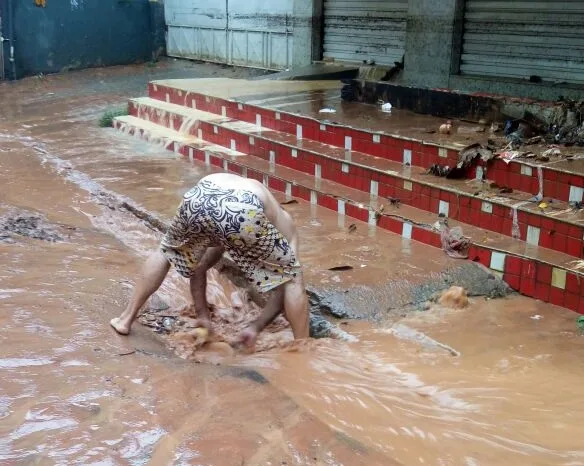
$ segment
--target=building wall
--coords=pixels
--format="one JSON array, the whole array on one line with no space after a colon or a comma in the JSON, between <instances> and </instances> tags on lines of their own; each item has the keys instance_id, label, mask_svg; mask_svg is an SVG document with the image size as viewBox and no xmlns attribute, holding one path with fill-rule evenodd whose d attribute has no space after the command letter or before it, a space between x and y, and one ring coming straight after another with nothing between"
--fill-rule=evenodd
<instances>
[{"instance_id":1,"label":"building wall","mask_svg":"<svg viewBox=\"0 0 584 466\"><path fill-rule=\"evenodd\" d=\"M33 0L3 0L5 24L11 19L15 34L14 41L17 77L42 73L51 73L75 69L132 63L149 60L164 51L164 26L162 10L163 6L161 2L145 0L44 0L44 6L37 6ZM12 2L12 18L9 18L7 8L8 2Z\"/></svg>"}]
</instances>

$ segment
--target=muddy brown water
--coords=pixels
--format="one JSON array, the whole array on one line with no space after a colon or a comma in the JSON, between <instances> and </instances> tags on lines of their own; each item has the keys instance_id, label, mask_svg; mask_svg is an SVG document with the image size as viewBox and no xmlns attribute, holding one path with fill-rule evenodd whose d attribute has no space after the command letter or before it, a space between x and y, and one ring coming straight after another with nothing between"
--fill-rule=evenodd
<instances>
[{"instance_id":1,"label":"muddy brown water","mask_svg":"<svg viewBox=\"0 0 584 466\"><path fill-rule=\"evenodd\" d=\"M234 465L301 464L584 465L582 373L584 342L573 313L521 297L489 301L475 297L467 309L456 311L435 306L426 312L410 314L395 324L344 321L342 328L360 339L355 343L321 339L291 346L286 328L265 336L263 351L250 355L207 354L203 365L179 358L162 338L139 324L128 339L115 335L106 323L124 307L141 260L156 243L157 235L129 213L111 209L100 200L99 192L110 191L168 219L183 192L207 171L160 149L94 125L105 107L121 102L115 84L131 74L138 95L150 72L147 68L133 67L26 80L14 85L0 85L0 218L13 224L16 218L33 218L55 241L33 238L14 228L1 232L12 241L0 241L0 463L9 465L100 464L199 464ZM439 251L361 226L355 234L347 234L347 222L333 213L299 204L286 206L297 221L303 238L301 254L309 282L341 289L398 280L415 284L453 263ZM159 294L172 311L187 303L185 285L173 274ZM212 280L212 298L217 306L228 311L238 289L220 286L222 279ZM407 336L412 330L458 350L460 357ZM351 264L354 270L330 272L327 267ZM103 91L93 85L92 72L105 82Z\"/></svg>"}]
</instances>

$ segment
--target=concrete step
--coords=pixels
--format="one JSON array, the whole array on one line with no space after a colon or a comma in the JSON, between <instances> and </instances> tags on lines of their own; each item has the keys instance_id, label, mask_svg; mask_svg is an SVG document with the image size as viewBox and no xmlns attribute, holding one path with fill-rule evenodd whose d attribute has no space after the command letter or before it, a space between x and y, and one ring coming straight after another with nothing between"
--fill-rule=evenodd
<instances>
[{"instance_id":1,"label":"concrete step","mask_svg":"<svg viewBox=\"0 0 584 466\"><path fill-rule=\"evenodd\" d=\"M130 112L134 115L170 128L182 133L195 135L200 139L245 153L250 153L265 160L325 179L368 193L376 194L381 197L399 199L401 203L437 214L441 213L452 219L511 237L518 231L519 239L533 246L541 246L579 258L584 257L584 211L574 211L567 203L555 201L542 210L537 202L529 202L534 195L530 192L514 192L510 194L498 194L498 190L481 180L451 180L429 175L417 168L355 151L347 151L314 141L300 139L291 135L215 114L149 98L140 98L131 100Z\"/></svg>"},{"instance_id":2,"label":"concrete step","mask_svg":"<svg viewBox=\"0 0 584 466\"><path fill-rule=\"evenodd\" d=\"M438 216L414 207L390 204L382 198L292 169L274 164L255 156L237 152L230 152L219 146L211 144L198 138L187 139L180 133L134 117L122 117L115 120L114 127L148 138L151 130L157 134L164 133L166 141L176 141L172 148L196 163L201 163L252 178L262 182L271 189L335 211L350 218L368 223L371 228L377 227L397 234L406 240L413 240L437 247L441 247L440 235L435 226ZM584 274L578 270L572 257L510 239L500 234L488 234L482 229L450 221L451 226L461 226L465 234L471 237L473 241L469 257L492 269L514 288L523 294L584 313L584 283Z\"/></svg>"},{"instance_id":3,"label":"concrete step","mask_svg":"<svg viewBox=\"0 0 584 466\"><path fill-rule=\"evenodd\" d=\"M458 152L470 142L447 142L430 135L419 138L410 138L388 132L388 127L395 126L394 120L384 120L376 109L373 118L363 119L358 111L350 112L349 116L337 115L332 116L336 121L332 122L328 120L331 116L299 105L294 113L294 106L286 106L287 111L265 104L261 106L244 102L250 98L243 96L230 99L219 97L208 88L202 93L180 88L178 84L150 83L149 96L155 99L203 110L253 124L260 123L263 127L295 136L301 132L303 138L345 149L349 146L356 151L401 163L408 159L412 165L426 169L433 164L454 166L457 162ZM575 156L570 160L561 159L547 163L536 163L526 159L515 159L508 164L498 159L488 164L487 176L491 181L518 191L536 192L533 187L540 188L536 170L540 166L543 172L543 193L545 197L565 202L584 201L584 150L569 151ZM353 106L360 106L364 112L371 113L371 106L354 102ZM474 135L477 141L486 143L487 136ZM474 171L470 170L469 175L474 176Z\"/></svg>"}]
</instances>

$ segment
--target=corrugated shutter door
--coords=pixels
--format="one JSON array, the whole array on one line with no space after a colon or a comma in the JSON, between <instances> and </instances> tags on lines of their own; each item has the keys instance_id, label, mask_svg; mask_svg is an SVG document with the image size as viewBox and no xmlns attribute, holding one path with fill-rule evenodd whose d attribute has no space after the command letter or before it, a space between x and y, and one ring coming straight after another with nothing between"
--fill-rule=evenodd
<instances>
[{"instance_id":1,"label":"corrugated shutter door","mask_svg":"<svg viewBox=\"0 0 584 466\"><path fill-rule=\"evenodd\" d=\"M584 0L562 1L530 1L524 0L502 1L466 0L463 45L460 70L462 74L518 78L527 79L531 76L539 76L545 81L576 83L584 83Z\"/></svg>"},{"instance_id":2,"label":"corrugated shutter door","mask_svg":"<svg viewBox=\"0 0 584 466\"><path fill-rule=\"evenodd\" d=\"M360 62L374 60L377 65L392 65L396 61L401 61L405 47L406 20L408 7L408 0L390 1L358 0L325 0L324 7L324 57L347 62Z\"/></svg>"}]
</instances>

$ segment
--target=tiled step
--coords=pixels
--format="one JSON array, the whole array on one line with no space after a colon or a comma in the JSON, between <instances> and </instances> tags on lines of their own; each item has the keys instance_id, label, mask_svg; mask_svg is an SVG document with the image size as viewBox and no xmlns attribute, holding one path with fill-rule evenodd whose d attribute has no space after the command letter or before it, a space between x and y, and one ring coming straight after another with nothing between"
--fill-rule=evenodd
<instances>
[{"instance_id":1,"label":"tiled step","mask_svg":"<svg viewBox=\"0 0 584 466\"><path fill-rule=\"evenodd\" d=\"M321 119L280 110L261 107L255 105L187 91L167 85L149 83L149 96L155 99L202 110L250 123L259 124L263 127L295 136L301 134L304 139L313 140L344 149L350 146L355 151L399 162L409 160L412 166L427 168L433 164L453 166L456 162L459 150L465 146L457 143L441 144L408 138L398 135L355 128L346 124L334 123ZM566 202L584 200L584 154L579 161L539 164L542 168L544 181L544 196ZM530 172L523 167L536 165L524 160L514 160L508 164L497 159L489 167L487 175L489 179L502 186L506 186L519 191L533 192L534 187L539 187L537 175L526 175Z\"/></svg>"},{"instance_id":2,"label":"tiled step","mask_svg":"<svg viewBox=\"0 0 584 466\"><path fill-rule=\"evenodd\" d=\"M528 202L534 194L519 192L500 196L481 181L449 180L428 175L417 168L355 151L332 148L316 141L300 140L294 136L218 115L148 98L132 99L130 110L132 114L183 133L189 133L210 142L259 157L265 160L325 179L336 181L342 185L384 197L398 198L401 203L437 214L441 213L455 220L509 236L518 230L520 239L534 246L541 246L579 258L584 257L584 212L574 211L565 203L555 201L545 210L539 209L539 202Z\"/></svg>"},{"instance_id":3,"label":"tiled step","mask_svg":"<svg viewBox=\"0 0 584 466\"><path fill-rule=\"evenodd\" d=\"M122 117L115 120L115 128L121 128L131 134L138 134L148 138L149 131L163 132L167 141L176 140L173 148L193 161L216 167L261 181L271 189L333 210L352 218L366 222L373 228L378 227L400 235L406 239L410 239L441 248L440 236L434 225L439 216L412 207L395 205L386 202L378 197L288 168L279 166L257 157L229 151L196 138L186 139L179 133L133 117ZM474 239L469 257L502 274L503 278L515 289L526 295L530 296L584 313L584 283L584 274L574 269L574 258L541 248L532 247L497 234L485 236L485 232L479 228L462 225L465 234ZM382 202L384 206L383 212L379 212ZM456 226L457 222L452 221L450 226Z\"/></svg>"}]
</instances>

